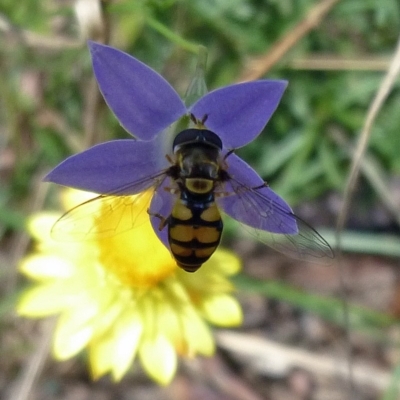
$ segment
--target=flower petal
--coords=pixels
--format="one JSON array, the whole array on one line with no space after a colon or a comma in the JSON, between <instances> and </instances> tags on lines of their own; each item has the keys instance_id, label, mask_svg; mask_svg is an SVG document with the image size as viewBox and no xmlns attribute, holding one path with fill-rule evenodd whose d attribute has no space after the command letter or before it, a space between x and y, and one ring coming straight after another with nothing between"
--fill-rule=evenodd
<instances>
[{"instance_id":1,"label":"flower petal","mask_svg":"<svg viewBox=\"0 0 400 400\"><path fill-rule=\"evenodd\" d=\"M127 195L138 193L150 187L154 184L151 178L167 166L167 160L159 154L159 148L157 140L145 142L130 140L116 140L97 145L81 153L69 157L50 172L43 180L62 185L102 194Z\"/></svg>"},{"instance_id":2,"label":"flower petal","mask_svg":"<svg viewBox=\"0 0 400 400\"><path fill-rule=\"evenodd\" d=\"M56 212L40 212L42 213L35 214L30 217L27 224L28 230L35 240L42 241L44 242L50 240L51 236L50 235L51 228L57 220L61 215L60 213Z\"/></svg>"},{"instance_id":3,"label":"flower petal","mask_svg":"<svg viewBox=\"0 0 400 400\"><path fill-rule=\"evenodd\" d=\"M98 327L96 327L96 337L90 341L89 350L89 357L92 375L96 380L108 372L111 372L115 381L119 381L133 362L139 344L139 340L142 330L142 326L137 312L130 307L123 306L122 304L118 304L119 313L110 317L113 321L103 335L99 335ZM96 319L104 319L104 313L102 316Z\"/></svg>"},{"instance_id":4,"label":"flower petal","mask_svg":"<svg viewBox=\"0 0 400 400\"><path fill-rule=\"evenodd\" d=\"M238 256L231 252L220 247L219 247L213 255L203 266L207 268L208 265L210 265L210 270L216 272L220 274L229 276L237 274L240 270L242 266L242 263Z\"/></svg>"},{"instance_id":5,"label":"flower petal","mask_svg":"<svg viewBox=\"0 0 400 400\"><path fill-rule=\"evenodd\" d=\"M84 293L73 293L71 288L62 280L55 283L48 283L36 285L22 293L17 306L17 312L19 315L33 317L42 317L56 314L64 310L77 305L78 304L84 304L85 300L87 300L87 295Z\"/></svg>"},{"instance_id":6,"label":"flower petal","mask_svg":"<svg viewBox=\"0 0 400 400\"><path fill-rule=\"evenodd\" d=\"M230 327L231 326L237 326L241 324L243 319L243 316L241 308L237 300L230 295L220 293L222 294L211 294L203 298L203 299L200 305L200 309L209 322L218 326Z\"/></svg>"},{"instance_id":7,"label":"flower petal","mask_svg":"<svg viewBox=\"0 0 400 400\"><path fill-rule=\"evenodd\" d=\"M151 140L162 130L185 114L186 108L179 96L166 80L146 65L120 50L93 42L89 42L94 72L101 91L106 102L124 128L136 137L143 140Z\"/></svg>"},{"instance_id":8,"label":"flower petal","mask_svg":"<svg viewBox=\"0 0 400 400\"><path fill-rule=\"evenodd\" d=\"M24 273L28 278L44 282L59 279L63 279L71 277L76 273L76 266L68 260L59 256L48 254L39 255L35 254L24 258L19 266L20 271Z\"/></svg>"},{"instance_id":9,"label":"flower petal","mask_svg":"<svg viewBox=\"0 0 400 400\"><path fill-rule=\"evenodd\" d=\"M267 186L263 187L264 182L258 174L246 163L233 153L227 157L226 162L228 166L227 172L232 179L226 182L225 191L229 193L237 193L232 195L222 196L218 196L216 200L218 204L224 212L236 220L256 229L274 233L285 234L297 234L298 230L295 216L287 203Z\"/></svg>"},{"instance_id":10,"label":"flower petal","mask_svg":"<svg viewBox=\"0 0 400 400\"><path fill-rule=\"evenodd\" d=\"M53 302L49 302L49 298L48 295L55 295L55 290L53 289L53 285L45 284L47 285L36 285L27 290L25 290L19 298L16 308L17 313L21 316L37 318L51 315L59 313L64 307L65 303L63 300L60 305L59 300L55 305ZM49 304L51 305L49 308Z\"/></svg>"},{"instance_id":11,"label":"flower petal","mask_svg":"<svg viewBox=\"0 0 400 400\"><path fill-rule=\"evenodd\" d=\"M60 360L65 360L75 355L87 345L94 333L94 326L92 323L93 318L96 317L97 311L96 313L97 306L93 303L91 304L87 301L82 303L84 307L77 308L77 306L68 313L64 313L59 317L54 335L53 352L56 358Z\"/></svg>"},{"instance_id":12,"label":"flower petal","mask_svg":"<svg viewBox=\"0 0 400 400\"><path fill-rule=\"evenodd\" d=\"M225 148L234 149L241 147L255 139L260 134L277 107L288 82L281 80L261 80L259 81L247 82L224 87L210 92L195 103L190 110L198 120L202 120L206 114L207 118L205 123L206 127L218 135L221 139Z\"/></svg>"},{"instance_id":13,"label":"flower petal","mask_svg":"<svg viewBox=\"0 0 400 400\"><path fill-rule=\"evenodd\" d=\"M210 329L206 322L201 317L198 312L187 312L181 316L182 324L182 333L185 337L186 345L186 351L181 354L189 356L194 356L198 353L207 356L212 356L215 351L215 343Z\"/></svg>"},{"instance_id":14,"label":"flower petal","mask_svg":"<svg viewBox=\"0 0 400 400\"><path fill-rule=\"evenodd\" d=\"M93 379L96 380L107 373L112 370L112 354L114 342L114 339L112 335L108 335L107 337L96 337L90 341L88 348L90 368L91 374Z\"/></svg>"},{"instance_id":15,"label":"flower petal","mask_svg":"<svg viewBox=\"0 0 400 400\"><path fill-rule=\"evenodd\" d=\"M212 258L208 261L194 274L187 274L184 270L178 269L177 274L178 278L183 283L191 298L194 305L197 307L203 296L209 293L221 293L232 292L234 288L233 284L225 277L223 269L218 267L217 263L210 263L209 261L213 259L215 254L215 252Z\"/></svg>"},{"instance_id":16,"label":"flower petal","mask_svg":"<svg viewBox=\"0 0 400 400\"><path fill-rule=\"evenodd\" d=\"M159 334L153 339L146 337L141 344L139 349L139 353L142 365L148 374L159 383L166 386L171 380L176 372L177 364L177 358L175 350L171 343L161 334Z\"/></svg>"},{"instance_id":17,"label":"flower petal","mask_svg":"<svg viewBox=\"0 0 400 400\"><path fill-rule=\"evenodd\" d=\"M53 350L54 357L59 360L66 360L74 356L84 349L87 344L91 338L93 334L93 328L89 325L85 325L80 327L73 331L61 330L56 333L54 337Z\"/></svg>"}]
</instances>

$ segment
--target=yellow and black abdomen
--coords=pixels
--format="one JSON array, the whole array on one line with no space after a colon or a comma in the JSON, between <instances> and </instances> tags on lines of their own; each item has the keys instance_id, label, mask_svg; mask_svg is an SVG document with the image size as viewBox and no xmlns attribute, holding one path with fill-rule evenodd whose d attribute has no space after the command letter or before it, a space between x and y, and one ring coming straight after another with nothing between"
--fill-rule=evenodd
<instances>
[{"instance_id":1,"label":"yellow and black abdomen","mask_svg":"<svg viewBox=\"0 0 400 400\"><path fill-rule=\"evenodd\" d=\"M189 272L195 272L203 263L209 259L219 245L222 233L223 225L219 211L214 200L213 195L208 195L206 199L197 199L188 193L184 193L177 201L168 220L168 238L172 254L177 262L178 266Z\"/></svg>"}]
</instances>

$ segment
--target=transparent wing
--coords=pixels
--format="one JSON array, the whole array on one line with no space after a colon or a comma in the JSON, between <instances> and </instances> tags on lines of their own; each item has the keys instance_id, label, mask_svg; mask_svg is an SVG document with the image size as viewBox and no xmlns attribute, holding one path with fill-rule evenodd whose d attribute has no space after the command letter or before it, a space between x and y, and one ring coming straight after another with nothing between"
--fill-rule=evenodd
<instances>
[{"instance_id":1,"label":"transparent wing","mask_svg":"<svg viewBox=\"0 0 400 400\"><path fill-rule=\"evenodd\" d=\"M294 214L283 209L258 189L242 188L233 195L231 200L236 203L234 208L230 208L227 213L227 208L223 204L221 207L226 213L236 220L242 223L243 228L253 237L280 252L294 258L329 264L334 256L332 250L329 245L318 232L305 222ZM292 230L293 224L297 227L297 232L289 233L275 233L264 229L265 225L275 226L283 232ZM249 220L258 222L253 226L249 225ZM244 213L247 217L243 222Z\"/></svg>"},{"instance_id":2,"label":"transparent wing","mask_svg":"<svg viewBox=\"0 0 400 400\"><path fill-rule=\"evenodd\" d=\"M334 256L332 249L317 231L300 218L296 216L286 202L268 187L264 183L258 175L244 161L233 159L228 170L231 179L221 185L221 193L216 195L217 203L224 212L236 220L243 224L243 228L258 240L280 252L291 257L325 264L329 264Z\"/></svg>"},{"instance_id":3,"label":"transparent wing","mask_svg":"<svg viewBox=\"0 0 400 400\"><path fill-rule=\"evenodd\" d=\"M133 192L137 186L144 189L141 193L129 196L101 195L82 203L68 211L57 220L52 229L51 234L54 239L64 241L92 240L92 239L108 237L124 232L141 225L150 219L147 212L155 189L163 182L166 176L165 170L150 177L133 182L131 185ZM117 188L116 193L122 189Z\"/></svg>"}]
</instances>

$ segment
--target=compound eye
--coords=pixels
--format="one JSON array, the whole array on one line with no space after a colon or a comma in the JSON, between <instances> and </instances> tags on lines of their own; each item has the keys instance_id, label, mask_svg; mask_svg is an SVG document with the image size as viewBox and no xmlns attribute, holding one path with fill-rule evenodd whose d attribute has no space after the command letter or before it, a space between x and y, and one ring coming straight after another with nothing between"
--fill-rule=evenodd
<instances>
[{"instance_id":1,"label":"compound eye","mask_svg":"<svg viewBox=\"0 0 400 400\"><path fill-rule=\"evenodd\" d=\"M198 178L187 178L185 181L185 185L188 190L193 193L198 194L206 194L212 191L213 189L213 181L208 179Z\"/></svg>"},{"instance_id":2,"label":"compound eye","mask_svg":"<svg viewBox=\"0 0 400 400\"><path fill-rule=\"evenodd\" d=\"M205 129L200 129L192 128L181 131L175 138L172 147L174 152L178 149L176 148L191 144L201 144L215 148L222 151L222 142L220 138L213 132Z\"/></svg>"}]
</instances>

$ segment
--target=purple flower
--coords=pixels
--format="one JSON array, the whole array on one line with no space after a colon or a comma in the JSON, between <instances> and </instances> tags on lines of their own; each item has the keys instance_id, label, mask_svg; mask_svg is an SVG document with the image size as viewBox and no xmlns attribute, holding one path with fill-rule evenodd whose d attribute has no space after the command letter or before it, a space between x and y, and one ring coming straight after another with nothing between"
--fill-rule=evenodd
<instances>
[{"instance_id":1,"label":"purple flower","mask_svg":"<svg viewBox=\"0 0 400 400\"><path fill-rule=\"evenodd\" d=\"M155 192L150 209L151 214L160 214L166 217L170 214L175 198L167 188L174 184L165 172L172 165L166 155L173 155L172 147L173 137L168 129L173 123L191 114L200 121L206 117L205 127L216 134L221 139L223 146L221 158L225 157L226 171L231 179L223 183L220 191L230 195L216 196L216 203L224 213L252 228L273 233L283 234L284 242L276 241L274 234L266 241L285 253L288 247L295 257L302 258L308 251L307 242L317 242L316 257L325 256L328 245L318 234L298 219L284 200L266 186L260 176L246 163L230 151L243 146L255 139L263 129L277 107L287 85L285 80L263 80L231 85L210 92L187 108L176 92L165 79L141 62L121 51L111 47L91 42L90 47L94 72L103 97L123 127L137 139L116 140L100 144L67 159L45 176L46 181L104 195L128 196L155 186ZM166 230L155 229L161 240L167 245ZM159 219L152 217L153 226L159 225Z\"/></svg>"}]
</instances>

